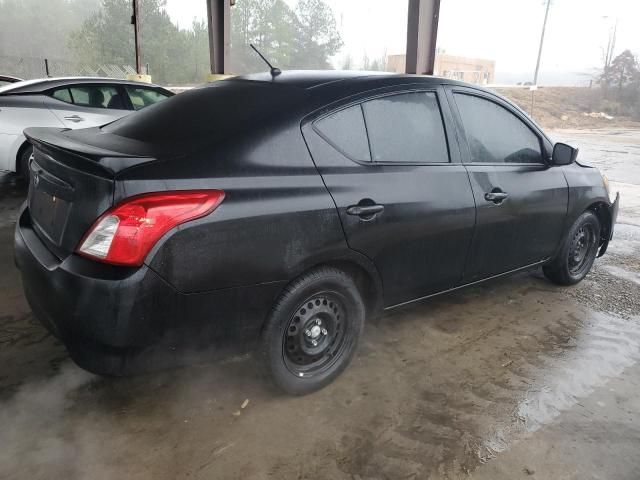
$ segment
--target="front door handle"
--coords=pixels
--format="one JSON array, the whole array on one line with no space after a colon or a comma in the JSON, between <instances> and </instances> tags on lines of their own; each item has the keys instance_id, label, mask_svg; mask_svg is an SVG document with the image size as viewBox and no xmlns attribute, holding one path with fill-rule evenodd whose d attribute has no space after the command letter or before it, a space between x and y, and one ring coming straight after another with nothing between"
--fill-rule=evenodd
<instances>
[{"instance_id":1,"label":"front door handle","mask_svg":"<svg viewBox=\"0 0 640 480\"><path fill-rule=\"evenodd\" d=\"M373 205L357 205L348 207L346 211L348 215L353 215L363 217L372 217L377 214L382 212L384 209L384 205L375 204Z\"/></svg>"},{"instance_id":2,"label":"front door handle","mask_svg":"<svg viewBox=\"0 0 640 480\"><path fill-rule=\"evenodd\" d=\"M64 119L67 120L74 122L79 122L84 121L84 118L81 117L77 115L72 115L68 116L65 116Z\"/></svg>"},{"instance_id":3,"label":"front door handle","mask_svg":"<svg viewBox=\"0 0 640 480\"><path fill-rule=\"evenodd\" d=\"M498 190L500 189L493 189L495 190L491 192L485 193L484 197L486 201L489 201L498 204L502 203L507 197L508 199L508 193L500 191Z\"/></svg>"}]
</instances>

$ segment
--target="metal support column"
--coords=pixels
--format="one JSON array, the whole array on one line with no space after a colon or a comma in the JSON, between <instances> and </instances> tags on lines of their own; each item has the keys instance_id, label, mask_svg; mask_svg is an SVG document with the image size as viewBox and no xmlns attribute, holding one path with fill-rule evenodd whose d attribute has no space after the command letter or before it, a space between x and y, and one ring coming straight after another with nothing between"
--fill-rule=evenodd
<instances>
[{"instance_id":1,"label":"metal support column","mask_svg":"<svg viewBox=\"0 0 640 480\"><path fill-rule=\"evenodd\" d=\"M143 73L141 67L141 62L139 26L139 15L138 0L133 0L133 13L131 17L131 22L134 27L134 37L135 53L136 73L140 75Z\"/></svg>"},{"instance_id":2,"label":"metal support column","mask_svg":"<svg viewBox=\"0 0 640 480\"><path fill-rule=\"evenodd\" d=\"M408 13L406 57L406 73L413 73L433 75L434 71L435 56L440 4L440 0L409 0Z\"/></svg>"},{"instance_id":3,"label":"metal support column","mask_svg":"<svg viewBox=\"0 0 640 480\"><path fill-rule=\"evenodd\" d=\"M206 0L207 4L207 12L211 74L218 75L225 74L228 69L228 63L230 40L230 0Z\"/></svg>"}]
</instances>

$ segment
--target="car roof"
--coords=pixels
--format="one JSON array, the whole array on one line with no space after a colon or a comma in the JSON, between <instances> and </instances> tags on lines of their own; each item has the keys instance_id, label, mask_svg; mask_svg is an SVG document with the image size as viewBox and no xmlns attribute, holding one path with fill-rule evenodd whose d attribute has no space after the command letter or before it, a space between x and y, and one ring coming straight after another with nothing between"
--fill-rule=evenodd
<instances>
[{"instance_id":1,"label":"car roof","mask_svg":"<svg viewBox=\"0 0 640 480\"><path fill-rule=\"evenodd\" d=\"M360 78L376 75L379 76L385 76L394 75L384 72L351 71L329 70L289 70L282 72L274 77L268 72L262 72L232 77L232 80L237 80L269 82L276 84L283 84L306 89L312 88L334 82Z\"/></svg>"},{"instance_id":2,"label":"car roof","mask_svg":"<svg viewBox=\"0 0 640 480\"><path fill-rule=\"evenodd\" d=\"M113 84L118 84L144 86L158 88L164 88L157 85L148 83L105 77L56 77L54 78L49 78L26 80L10 84L0 88L0 95L5 94L20 94L41 93L52 88L61 87L69 85L88 83Z\"/></svg>"},{"instance_id":3,"label":"car roof","mask_svg":"<svg viewBox=\"0 0 640 480\"><path fill-rule=\"evenodd\" d=\"M374 71L311 70L292 70L285 71L274 77L268 72L264 72L232 77L226 81L252 81L291 86L307 90L318 89L329 86L334 87L371 83L404 84L412 82L432 85L443 84L477 87L477 85L472 85L452 79L428 75L416 75Z\"/></svg>"}]
</instances>

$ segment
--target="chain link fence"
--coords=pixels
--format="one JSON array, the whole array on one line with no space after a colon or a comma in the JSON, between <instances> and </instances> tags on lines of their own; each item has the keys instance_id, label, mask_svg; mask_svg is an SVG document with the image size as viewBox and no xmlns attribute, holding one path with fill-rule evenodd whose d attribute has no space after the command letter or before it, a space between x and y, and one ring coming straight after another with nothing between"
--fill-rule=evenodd
<instances>
[{"instance_id":1,"label":"chain link fence","mask_svg":"<svg viewBox=\"0 0 640 480\"><path fill-rule=\"evenodd\" d=\"M25 79L40 78L46 77L48 69L48 75L52 77L67 76L88 76L121 78L126 78L127 75L136 73L135 67L128 65L100 64L88 64L66 60L11 56L0 56L0 74L13 76Z\"/></svg>"}]
</instances>

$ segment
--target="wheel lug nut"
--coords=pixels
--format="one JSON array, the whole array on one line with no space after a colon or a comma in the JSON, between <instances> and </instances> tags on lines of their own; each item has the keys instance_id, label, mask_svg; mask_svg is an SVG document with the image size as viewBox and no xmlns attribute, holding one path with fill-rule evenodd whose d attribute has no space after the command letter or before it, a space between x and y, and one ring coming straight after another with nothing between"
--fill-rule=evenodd
<instances>
[{"instance_id":1,"label":"wheel lug nut","mask_svg":"<svg viewBox=\"0 0 640 480\"><path fill-rule=\"evenodd\" d=\"M316 323L317 325L321 325L322 323L323 322L319 319L316 319Z\"/></svg>"},{"instance_id":2,"label":"wheel lug nut","mask_svg":"<svg viewBox=\"0 0 640 480\"><path fill-rule=\"evenodd\" d=\"M305 335L309 337L313 334L312 333L311 331L307 329L306 331L305 329Z\"/></svg>"},{"instance_id":3,"label":"wheel lug nut","mask_svg":"<svg viewBox=\"0 0 640 480\"><path fill-rule=\"evenodd\" d=\"M312 342L311 342L314 347L318 345L318 342L316 340L312 340Z\"/></svg>"},{"instance_id":4,"label":"wheel lug nut","mask_svg":"<svg viewBox=\"0 0 640 480\"><path fill-rule=\"evenodd\" d=\"M327 332L326 328L323 328L321 331L323 335L327 335L328 332Z\"/></svg>"}]
</instances>

